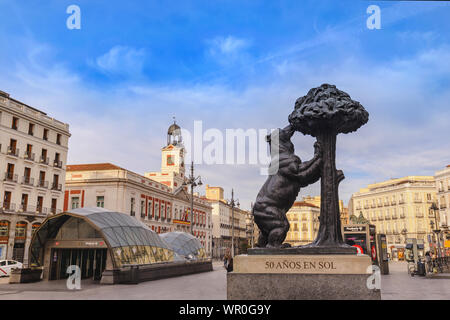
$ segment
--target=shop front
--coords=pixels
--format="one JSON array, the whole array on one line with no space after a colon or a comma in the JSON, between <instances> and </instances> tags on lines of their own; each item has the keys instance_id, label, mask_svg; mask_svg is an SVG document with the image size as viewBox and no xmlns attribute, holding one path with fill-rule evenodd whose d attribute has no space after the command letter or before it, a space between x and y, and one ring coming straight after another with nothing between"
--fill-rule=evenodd
<instances>
[{"instance_id":1,"label":"shop front","mask_svg":"<svg viewBox=\"0 0 450 320\"><path fill-rule=\"evenodd\" d=\"M10 224L8 220L4 220L0 221L0 260L4 260L7 259L7 254L9 238L9 228Z\"/></svg>"},{"instance_id":2,"label":"shop front","mask_svg":"<svg viewBox=\"0 0 450 320\"><path fill-rule=\"evenodd\" d=\"M12 259L22 263L24 262L25 248L27 234L27 230L28 224L26 221L18 221L16 224L15 229L15 233L13 249L13 254Z\"/></svg>"}]
</instances>

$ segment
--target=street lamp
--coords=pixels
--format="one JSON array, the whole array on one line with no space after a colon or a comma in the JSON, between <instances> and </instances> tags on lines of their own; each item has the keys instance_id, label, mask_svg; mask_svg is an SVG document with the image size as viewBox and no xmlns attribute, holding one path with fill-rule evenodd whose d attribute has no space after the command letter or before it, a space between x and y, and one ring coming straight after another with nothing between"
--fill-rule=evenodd
<instances>
[{"instance_id":1,"label":"street lamp","mask_svg":"<svg viewBox=\"0 0 450 320\"><path fill-rule=\"evenodd\" d=\"M235 251L234 246L234 210L235 206L239 206L239 200L235 199L234 198L234 191L232 188L232 197L229 204L230 204L232 211L232 244L231 249L232 253L232 258L234 258Z\"/></svg>"},{"instance_id":2,"label":"street lamp","mask_svg":"<svg viewBox=\"0 0 450 320\"><path fill-rule=\"evenodd\" d=\"M191 189L191 198L190 219L190 232L193 236L193 211L194 187L203 185L202 184L201 178L200 176L196 177L194 175L194 165L192 160L191 165L191 169L190 176L186 178L182 185L185 186L190 185Z\"/></svg>"},{"instance_id":3,"label":"street lamp","mask_svg":"<svg viewBox=\"0 0 450 320\"><path fill-rule=\"evenodd\" d=\"M438 253L440 258L441 254L440 241L440 235L441 229L440 231L436 213L439 210L435 202L433 202L430 207L430 211L433 211L434 215L434 218L435 222L431 221L430 222L431 229L435 232L437 241L437 248L435 248L435 252L437 256ZM436 228L436 229L433 230L433 227L435 224Z\"/></svg>"},{"instance_id":4,"label":"street lamp","mask_svg":"<svg viewBox=\"0 0 450 320\"><path fill-rule=\"evenodd\" d=\"M405 243L406 245L407 233L407 229L405 228L403 228L401 232L405 239Z\"/></svg>"}]
</instances>

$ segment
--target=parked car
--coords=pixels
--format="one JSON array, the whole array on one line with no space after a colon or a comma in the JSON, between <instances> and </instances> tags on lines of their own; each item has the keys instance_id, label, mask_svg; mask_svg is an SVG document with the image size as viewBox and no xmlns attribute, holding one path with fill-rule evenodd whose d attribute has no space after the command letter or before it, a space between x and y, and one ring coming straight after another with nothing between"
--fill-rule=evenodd
<instances>
[{"instance_id":1,"label":"parked car","mask_svg":"<svg viewBox=\"0 0 450 320\"><path fill-rule=\"evenodd\" d=\"M0 260L0 277L9 276L10 276L11 270L15 268L20 268L20 270L23 266L23 264L17 261L11 260Z\"/></svg>"}]
</instances>

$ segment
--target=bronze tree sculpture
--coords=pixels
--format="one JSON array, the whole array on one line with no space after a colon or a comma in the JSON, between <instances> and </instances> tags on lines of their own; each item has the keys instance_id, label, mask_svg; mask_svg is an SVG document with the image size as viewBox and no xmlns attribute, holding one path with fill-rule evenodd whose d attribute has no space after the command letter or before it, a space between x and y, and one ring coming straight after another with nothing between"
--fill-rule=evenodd
<instances>
[{"instance_id":1,"label":"bronze tree sculpture","mask_svg":"<svg viewBox=\"0 0 450 320\"><path fill-rule=\"evenodd\" d=\"M310 246L325 247L346 247L342 239L339 207L338 188L339 182L344 179L343 171L336 169L335 159L336 153L336 138L339 133L349 133L355 131L367 122L369 114L359 102L352 100L348 94L338 89L334 85L324 84L319 87L311 89L306 95L298 99L295 104L295 109L289 116L289 122L298 131L316 137L322 149L322 161L320 171L321 185L320 225L317 237Z\"/></svg>"}]
</instances>

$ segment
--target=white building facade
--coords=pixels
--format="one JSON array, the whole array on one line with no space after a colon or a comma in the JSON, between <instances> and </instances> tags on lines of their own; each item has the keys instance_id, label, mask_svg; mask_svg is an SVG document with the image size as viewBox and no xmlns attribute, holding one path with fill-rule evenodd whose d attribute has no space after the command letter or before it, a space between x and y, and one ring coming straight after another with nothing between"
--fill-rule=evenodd
<instances>
[{"instance_id":1,"label":"white building facade","mask_svg":"<svg viewBox=\"0 0 450 320\"><path fill-rule=\"evenodd\" d=\"M184 179L184 148L181 144L170 140L168 145L162 149L162 156L163 160L160 172L152 172L141 175L109 163L67 165L65 200L64 199L64 211L76 208L89 207L102 207L110 210L128 214L141 221L158 233L177 231L191 232L191 197L183 183ZM206 199L193 195L192 234L199 239L208 255L211 256L212 248L212 230L211 207ZM168 159L167 155L174 155L172 159Z\"/></svg>"},{"instance_id":2,"label":"white building facade","mask_svg":"<svg viewBox=\"0 0 450 320\"><path fill-rule=\"evenodd\" d=\"M247 226L249 212L240 208L235 206L233 210L230 204L223 198L223 188L219 187L211 187L206 184L206 198L212 207L212 216L213 252L213 258L222 258L228 249L231 249L233 231L234 229L234 244L235 254L241 253L241 247L249 245Z\"/></svg>"},{"instance_id":3,"label":"white building facade","mask_svg":"<svg viewBox=\"0 0 450 320\"><path fill-rule=\"evenodd\" d=\"M67 158L69 136L69 125L50 117L43 112L38 110L12 98L6 93L0 91L0 167L3 171L0 177L0 238L0 259L12 259L20 261L28 261L28 248L32 233L48 215L62 212L65 177L65 169Z\"/></svg>"}]
</instances>

